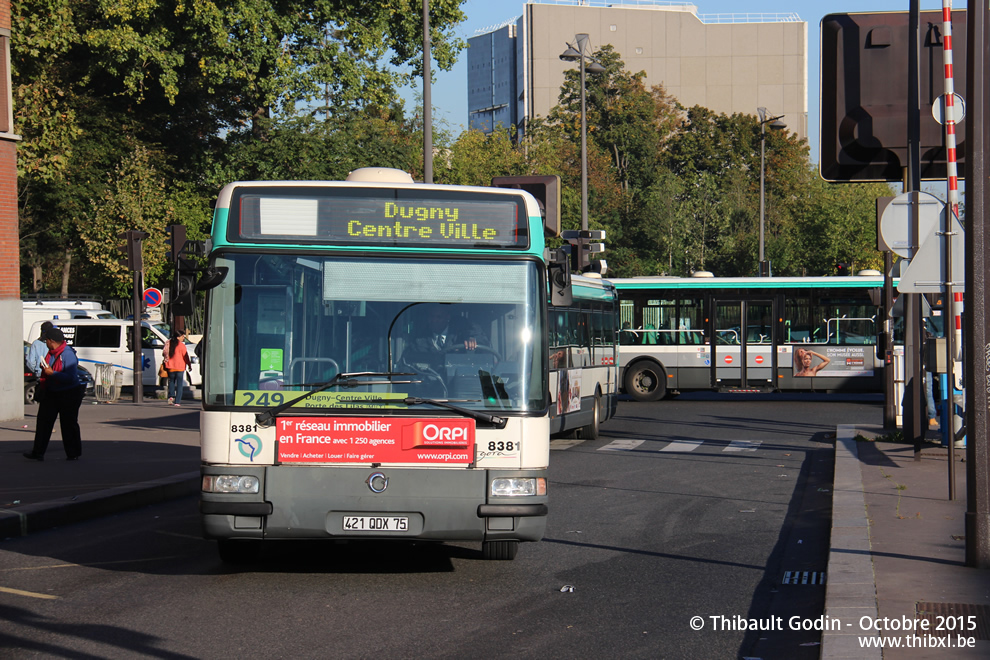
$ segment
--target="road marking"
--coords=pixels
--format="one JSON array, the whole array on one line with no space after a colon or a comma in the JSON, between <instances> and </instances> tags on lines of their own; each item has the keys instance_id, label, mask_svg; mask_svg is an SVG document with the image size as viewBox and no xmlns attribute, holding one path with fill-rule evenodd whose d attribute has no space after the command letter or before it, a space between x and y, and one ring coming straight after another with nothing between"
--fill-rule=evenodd
<instances>
[{"instance_id":1,"label":"road marking","mask_svg":"<svg viewBox=\"0 0 990 660\"><path fill-rule=\"evenodd\" d=\"M786 571L782 581L783 584L804 585L824 585L826 581L826 572L792 571Z\"/></svg>"},{"instance_id":2,"label":"road marking","mask_svg":"<svg viewBox=\"0 0 990 660\"><path fill-rule=\"evenodd\" d=\"M678 440L673 442L658 451L664 452L689 452L698 448L705 441L701 440Z\"/></svg>"},{"instance_id":3,"label":"road marking","mask_svg":"<svg viewBox=\"0 0 990 660\"><path fill-rule=\"evenodd\" d=\"M644 440L633 440L627 439L621 440L616 440L604 446L599 448L599 450L607 450L628 451L636 448L645 442Z\"/></svg>"},{"instance_id":4,"label":"road marking","mask_svg":"<svg viewBox=\"0 0 990 660\"><path fill-rule=\"evenodd\" d=\"M3 587L0 587L0 592L41 599L57 599L60 597L54 595L38 593Z\"/></svg>"},{"instance_id":5,"label":"road marking","mask_svg":"<svg viewBox=\"0 0 990 660\"><path fill-rule=\"evenodd\" d=\"M722 450L725 452L756 451L762 443L762 441L739 440L735 440Z\"/></svg>"},{"instance_id":6,"label":"road marking","mask_svg":"<svg viewBox=\"0 0 990 660\"><path fill-rule=\"evenodd\" d=\"M550 450L565 450L577 445L581 444L586 441L582 439L555 439L550 442Z\"/></svg>"},{"instance_id":7,"label":"road marking","mask_svg":"<svg viewBox=\"0 0 990 660\"><path fill-rule=\"evenodd\" d=\"M174 555L137 559L132 559L114 560L98 562L91 562L83 564L69 563L35 566L18 567L6 568L0 569L0 573L4 572L25 571L68 568L75 567L96 567L110 565L140 563L167 560L189 557L190 553L181 555Z\"/></svg>"}]
</instances>

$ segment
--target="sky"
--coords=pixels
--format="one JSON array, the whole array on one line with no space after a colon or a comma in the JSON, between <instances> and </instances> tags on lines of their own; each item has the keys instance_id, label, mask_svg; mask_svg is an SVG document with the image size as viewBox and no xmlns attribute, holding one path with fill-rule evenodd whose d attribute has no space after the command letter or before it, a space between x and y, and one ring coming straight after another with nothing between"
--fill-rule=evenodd
<instances>
[{"instance_id":1,"label":"sky","mask_svg":"<svg viewBox=\"0 0 990 660\"><path fill-rule=\"evenodd\" d=\"M828 14L862 12L908 11L909 0L829 0L750 0L742 2L738 0L694 0L698 14L784 14L795 13L807 23L808 43L808 109L809 143L811 147L811 160L817 164L819 157L818 99L819 95L819 32L821 19ZM465 49L460 55L456 66L449 72L438 71L434 65L435 81L431 91L435 122L445 121L456 134L468 126L467 98L467 54ZM466 0L461 5L467 19L455 30L465 41L478 32L522 15L524 0ZM921 10L942 10L942 0L921 0ZM405 95L407 107L414 107L414 94L407 90ZM966 3L962 0L954 0L953 9L966 9ZM961 81L956 81L956 90L960 89ZM567 48L562 42L561 51ZM592 44L596 49L601 44Z\"/></svg>"}]
</instances>

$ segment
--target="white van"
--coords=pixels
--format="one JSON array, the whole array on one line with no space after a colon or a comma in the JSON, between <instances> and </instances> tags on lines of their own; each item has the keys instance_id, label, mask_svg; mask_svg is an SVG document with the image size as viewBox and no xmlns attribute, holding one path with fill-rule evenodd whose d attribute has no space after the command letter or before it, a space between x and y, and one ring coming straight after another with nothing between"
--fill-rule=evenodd
<instances>
[{"instance_id":1,"label":"white van","mask_svg":"<svg viewBox=\"0 0 990 660\"><path fill-rule=\"evenodd\" d=\"M32 301L24 300L23 305L23 339L27 342L31 342L38 338L38 334L31 334L31 329L36 322L48 320L56 323L70 319L114 319L114 315L96 302L86 301L49 300L43 301Z\"/></svg>"},{"instance_id":2,"label":"white van","mask_svg":"<svg viewBox=\"0 0 990 660\"><path fill-rule=\"evenodd\" d=\"M118 319L74 319L52 321L64 334L68 344L74 347L81 364L95 375L97 364L113 364L123 372L122 386L132 386L134 382L133 366L134 358L131 346L133 321ZM159 384L157 373L163 359L163 352L168 336L168 328L163 325L142 320L142 384L153 387ZM194 352L195 344L186 343L192 365L191 373L187 373L188 384L199 386L202 380L197 358ZM37 338L43 321L36 321L31 326L30 335Z\"/></svg>"}]
</instances>

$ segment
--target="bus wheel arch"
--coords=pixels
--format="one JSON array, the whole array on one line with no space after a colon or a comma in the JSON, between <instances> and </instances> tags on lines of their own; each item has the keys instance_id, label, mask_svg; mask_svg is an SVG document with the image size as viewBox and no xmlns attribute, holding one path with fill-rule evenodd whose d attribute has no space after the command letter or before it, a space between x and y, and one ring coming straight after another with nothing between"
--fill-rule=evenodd
<instances>
[{"instance_id":1,"label":"bus wheel arch","mask_svg":"<svg viewBox=\"0 0 990 660\"><path fill-rule=\"evenodd\" d=\"M603 401L600 387L596 387L596 391L594 397L593 402L591 423L578 429L578 437L589 440L597 440L600 435L600 427L602 420L602 409Z\"/></svg>"},{"instance_id":2,"label":"bus wheel arch","mask_svg":"<svg viewBox=\"0 0 990 660\"><path fill-rule=\"evenodd\" d=\"M663 365L652 360L645 359L634 362L626 368L623 383L625 391L634 399L638 401L658 401L664 398L667 392L666 381L667 375Z\"/></svg>"}]
</instances>

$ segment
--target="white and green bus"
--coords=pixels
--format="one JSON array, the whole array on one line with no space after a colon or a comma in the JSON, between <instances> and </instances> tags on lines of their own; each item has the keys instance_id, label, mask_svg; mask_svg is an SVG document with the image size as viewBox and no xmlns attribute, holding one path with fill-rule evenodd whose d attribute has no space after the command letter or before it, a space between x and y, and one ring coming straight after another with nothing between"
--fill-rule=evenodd
<instances>
[{"instance_id":1,"label":"white and green bus","mask_svg":"<svg viewBox=\"0 0 990 660\"><path fill-rule=\"evenodd\" d=\"M547 476L550 434L587 427L590 435L614 409L618 386L615 360L618 300L608 282L570 282L566 259L546 248L545 236L558 234L557 201L540 202L522 189L419 185L402 171L365 168L338 182L236 182L221 190L216 206L207 263L197 287L206 291L206 324L203 343L202 482L201 511L206 537L217 539L224 561L253 559L267 542L290 539L387 539L480 542L484 558L513 559L519 543L543 538L548 510ZM575 311L564 322L586 325L572 360L552 368L548 315L557 309ZM556 406L560 369L581 383L563 408Z\"/></svg>"},{"instance_id":2,"label":"white and green bus","mask_svg":"<svg viewBox=\"0 0 990 660\"><path fill-rule=\"evenodd\" d=\"M611 279L620 297L620 376L624 391L638 401L655 401L677 392L707 390L738 392L784 391L883 391L884 355L878 355L878 338L883 329L880 301L884 278L879 273L844 277L765 277L723 278L707 276L684 278L654 277Z\"/></svg>"}]
</instances>

